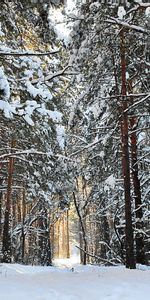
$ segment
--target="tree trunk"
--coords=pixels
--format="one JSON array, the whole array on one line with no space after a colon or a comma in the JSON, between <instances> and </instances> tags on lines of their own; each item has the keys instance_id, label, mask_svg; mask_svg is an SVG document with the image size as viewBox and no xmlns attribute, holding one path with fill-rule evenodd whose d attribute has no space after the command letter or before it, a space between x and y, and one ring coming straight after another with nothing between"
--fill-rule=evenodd
<instances>
[{"instance_id":1,"label":"tree trunk","mask_svg":"<svg viewBox=\"0 0 150 300\"><path fill-rule=\"evenodd\" d=\"M2 244L2 191L0 191L0 252L1 254ZM0 186L2 186L3 180L4 179L0 179ZM0 262L1 260L1 255L0 257Z\"/></svg>"},{"instance_id":2,"label":"tree trunk","mask_svg":"<svg viewBox=\"0 0 150 300\"><path fill-rule=\"evenodd\" d=\"M4 221L3 236L3 244L2 248L3 258L3 262L10 263L11 261L11 246L10 227L10 219L11 201L11 193L12 189L13 173L14 163L14 159L10 157L9 159L8 170L8 181L7 186L6 201L6 205L4 217ZM15 141L12 137L11 146L11 153L13 148L15 147Z\"/></svg>"},{"instance_id":3,"label":"tree trunk","mask_svg":"<svg viewBox=\"0 0 150 300\"><path fill-rule=\"evenodd\" d=\"M61 220L61 256L62 258L66 258L66 243L65 228L65 216L63 213Z\"/></svg>"},{"instance_id":4,"label":"tree trunk","mask_svg":"<svg viewBox=\"0 0 150 300\"><path fill-rule=\"evenodd\" d=\"M131 207L131 193L130 172L129 153L128 132L128 117L126 109L127 109L126 90L126 68L125 47L125 41L124 30L125 29L121 28L120 35L120 39L121 43L120 44L121 66L121 70L122 90L121 88L122 96L122 111L121 132L122 154L122 167L124 184L125 202L125 220L126 226L125 224L126 246L126 268L134 269L135 267L134 249L133 230L132 220Z\"/></svg>"},{"instance_id":5,"label":"tree trunk","mask_svg":"<svg viewBox=\"0 0 150 300\"><path fill-rule=\"evenodd\" d=\"M44 266L48 266L52 265L51 252L50 234L49 226L48 221L48 215L47 210L44 206L44 203L40 208L40 213L41 215L38 222L39 228L39 243L38 241L39 254L38 252L39 260L40 264Z\"/></svg>"},{"instance_id":6,"label":"tree trunk","mask_svg":"<svg viewBox=\"0 0 150 300\"><path fill-rule=\"evenodd\" d=\"M24 262L25 250L25 237L24 226L26 211L25 195L25 190L23 189L22 205L22 232L21 236L22 242L21 248L22 246L22 254L21 252L22 256L22 262Z\"/></svg>"},{"instance_id":7,"label":"tree trunk","mask_svg":"<svg viewBox=\"0 0 150 300\"><path fill-rule=\"evenodd\" d=\"M82 258L81 260L83 265L86 265L87 261L87 253L86 255L87 249L87 245L86 234L84 225L81 214L80 213L80 212L76 199L75 193L73 191L73 197L75 206L79 219L80 226L82 233L82 239L84 244L83 247L83 252L81 249L82 253L81 258Z\"/></svg>"},{"instance_id":8,"label":"tree trunk","mask_svg":"<svg viewBox=\"0 0 150 300\"><path fill-rule=\"evenodd\" d=\"M67 254L67 258L70 258L70 254L69 239L69 210L67 210L66 215L66 240Z\"/></svg>"},{"instance_id":9,"label":"tree trunk","mask_svg":"<svg viewBox=\"0 0 150 300\"><path fill-rule=\"evenodd\" d=\"M60 219L56 222L58 223L57 228L57 258L60 258Z\"/></svg>"},{"instance_id":10,"label":"tree trunk","mask_svg":"<svg viewBox=\"0 0 150 300\"><path fill-rule=\"evenodd\" d=\"M131 133L130 140L131 138L131 151L132 167L132 171L133 185L135 201L135 206L136 226L136 230L137 230L135 238L136 242L136 259L137 263L143 264L147 263L145 262L144 243L144 237L142 232L140 232L143 228L143 213L142 206L141 193L140 182L138 174L137 151L137 138L135 129L136 125L136 119L135 117L131 117L130 121L131 129L132 132Z\"/></svg>"},{"instance_id":11,"label":"tree trunk","mask_svg":"<svg viewBox=\"0 0 150 300\"><path fill-rule=\"evenodd\" d=\"M143 212L142 208L141 189L140 182L138 172L139 174L138 165L137 142L137 136L136 132L137 118L131 113L130 121L131 135L130 133L131 149L131 159L132 173L133 185L135 201L135 207L136 225L136 229L137 231L135 236L136 246L136 262L141 264L145 264L146 262L145 258L144 245L144 238L143 233L138 231L144 230L143 229ZM131 78L128 83L128 87L129 93L133 93L132 80ZM130 104L133 105L133 97L131 97L130 100Z\"/></svg>"}]
</instances>

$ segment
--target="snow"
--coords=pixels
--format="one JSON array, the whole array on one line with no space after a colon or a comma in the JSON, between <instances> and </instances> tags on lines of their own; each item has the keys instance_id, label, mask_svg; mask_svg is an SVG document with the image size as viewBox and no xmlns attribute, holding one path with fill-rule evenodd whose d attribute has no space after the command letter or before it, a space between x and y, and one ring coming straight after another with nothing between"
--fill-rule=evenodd
<instances>
[{"instance_id":1,"label":"snow","mask_svg":"<svg viewBox=\"0 0 150 300\"><path fill-rule=\"evenodd\" d=\"M99 9L100 7L100 3L99 2L95 2L90 5L90 9L91 11L95 11L95 9Z\"/></svg>"},{"instance_id":2,"label":"snow","mask_svg":"<svg viewBox=\"0 0 150 300\"><path fill-rule=\"evenodd\" d=\"M2 110L3 111L6 118L12 118L13 117L13 113L16 113L15 107L14 107L6 101L0 100L0 110Z\"/></svg>"},{"instance_id":3,"label":"snow","mask_svg":"<svg viewBox=\"0 0 150 300\"><path fill-rule=\"evenodd\" d=\"M150 279L150 269L146 268L142 269L130 270L123 267L109 267L87 266L76 265L72 268L68 267L42 267L24 266L16 264L2 264L0 267L0 295L2 300L45 300L86 300L90 299L95 300L142 300L140 299L149 300L150 291L150 287L149 283Z\"/></svg>"},{"instance_id":4,"label":"snow","mask_svg":"<svg viewBox=\"0 0 150 300\"><path fill-rule=\"evenodd\" d=\"M2 91L4 95L6 100L8 100L10 97L10 89L8 81L6 75L5 76L3 67L0 67L0 91Z\"/></svg>"},{"instance_id":5,"label":"snow","mask_svg":"<svg viewBox=\"0 0 150 300\"><path fill-rule=\"evenodd\" d=\"M0 35L1 37L5 35L3 31L2 32L1 23L0 21Z\"/></svg>"},{"instance_id":6,"label":"snow","mask_svg":"<svg viewBox=\"0 0 150 300\"><path fill-rule=\"evenodd\" d=\"M34 126L34 123L30 116L27 114L23 116L23 118L26 122L27 123L29 124L27 125Z\"/></svg>"},{"instance_id":7,"label":"snow","mask_svg":"<svg viewBox=\"0 0 150 300\"><path fill-rule=\"evenodd\" d=\"M105 153L104 151L100 151L99 155L102 159L103 157L104 159Z\"/></svg>"},{"instance_id":8,"label":"snow","mask_svg":"<svg viewBox=\"0 0 150 300\"><path fill-rule=\"evenodd\" d=\"M146 18L147 17L149 17L150 15L150 7L147 7L145 11Z\"/></svg>"},{"instance_id":9,"label":"snow","mask_svg":"<svg viewBox=\"0 0 150 300\"><path fill-rule=\"evenodd\" d=\"M120 20L122 19L117 19L112 17L111 18L106 20L106 22L114 24L122 25L123 26L130 29L143 33L148 34L148 33L147 29L143 28L139 26L133 25L135 24L130 24L127 22Z\"/></svg>"},{"instance_id":10,"label":"snow","mask_svg":"<svg viewBox=\"0 0 150 300\"><path fill-rule=\"evenodd\" d=\"M76 18L77 11L76 4L76 0L66 0L65 3L65 10L62 11L61 7L56 10L56 9L51 8L51 13L49 14L50 26L53 26L58 38L63 41L66 46L67 46L70 41L70 34L73 23L70 18L71 16L73 19ZM69 22L67 22L67 20L66 16L69 16Z\"/></svg>"},{"instance_id":11,"label":"snow","mask_svg":"<svg viewBox=\"0 0 150 300\"><path fill-rule=\"evenodd\" d=\"M118 17L121 19L123 19L126 14L126 12L123 6L119 6L118 9Z\"/></svg>"},{"instance_id":12,"label":"snow","mask_svg":"<svg viewBox=\"0 0 150 300\"><path fill-rule=\"evenodd\" d=\"M65 145L65 127L61 125L56 125L57 140L59 145L61 149L64 149Z\"/></svg>"},{"instance_id":13,"label":"snow","mask_svg":"<svg viewBox=\"0 0 150 300\"><path fill-rule=\"evenodd\" d=\"M62 119L62 113L56 110L52 111L51 110L47 110L47 113L54 122L56 121L60 122Z\"/></svg>"},{"instance_id":14,"label":"snow","mask_svg":"<svg viewBox=\"0 0 150 300\"><path fill-rule=\"evenodd\" d=\"M51 14L49 16L50 24L54 26L53 27L56 33L58 38L59 38L61 41L62 39L67 46L70 30L67 25L64 19L64 15L60 9L57 9L57 11L54 7L54 9L51 9Z\"/></svg>"},{"instance_id":15,"label":"snow","mask_svg":"<svg viewBox=\"0 0 150 300\"><path fill-rule=\"evenodd\" d=\"M113 189L115 188L116 179L115 178L113 174L111 175L105 180L105 184L106 184L104 188L105 191L109 190L109 187Z\"/></svg>"},{"instance_id":16,"label":"snow","mask_svg":"<svg viewBox=\"0 0 150 300\"><path fill-rule=\"evenodd\" d=\"M37 96L38 95L45 99L47 99L51 100L52 98L52 93L51 95L50 91L46 90L44 90L44 88L40 86L40 87L37 88L33 86L31 82L29 81L27 81L26 86L27 86L27 90L33 98L36 98Z\"/></svg>"},{"instance_id":17,"label":"snow","mask_svg":"<svg viewBox=\"0 0 150 300\"><path fill-rule=\"evenodd\" d=\"M126 72L126 78L128 81L129 77L130 77L128 72Z\"/></svg>"}]
</instances>

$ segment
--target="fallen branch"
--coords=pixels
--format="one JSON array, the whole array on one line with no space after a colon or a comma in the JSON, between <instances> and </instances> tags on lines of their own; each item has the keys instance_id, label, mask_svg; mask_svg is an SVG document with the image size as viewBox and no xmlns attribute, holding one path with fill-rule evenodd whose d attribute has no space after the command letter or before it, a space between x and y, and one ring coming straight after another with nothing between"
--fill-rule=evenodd
<instances>
[{"instance_id":1,"label":"fallen branch","mask_svg":"<svg viewBox=\"0 0 150 300\"><path fill-rule=\"evenodd\" d=\"M103 262L110 264L114 266L117 266L117 264L110 261L106 259L104 259L100 257L93 254L89 253L80 247L78 246L74 246L85 253L89 256L97 259L102 261Z\"/></svg>"}]
</instances>

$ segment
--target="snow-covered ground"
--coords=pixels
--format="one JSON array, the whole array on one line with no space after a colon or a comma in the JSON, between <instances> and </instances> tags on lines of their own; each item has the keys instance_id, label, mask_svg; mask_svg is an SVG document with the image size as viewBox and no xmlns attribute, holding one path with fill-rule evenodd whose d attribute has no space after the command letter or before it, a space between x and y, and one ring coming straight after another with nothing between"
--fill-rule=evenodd
<instances>
[{"instance_id":1,"label":"snow-covered ground","mask_svg":"<svg viewBox=\"0 0 150 300\"><path fill-rule=\"evenodd\" d=\"M123 267L105 267L87 266L75 265L73 271L71 268L70 262L60 261L61 267L42 267L24 266L16 264L0 264L0 299L3 300L80 300L150 300L150 268L139 267L137 270L128 270ZM66 263L68 266L64 267Z\"/></svg>"}]
</instances>

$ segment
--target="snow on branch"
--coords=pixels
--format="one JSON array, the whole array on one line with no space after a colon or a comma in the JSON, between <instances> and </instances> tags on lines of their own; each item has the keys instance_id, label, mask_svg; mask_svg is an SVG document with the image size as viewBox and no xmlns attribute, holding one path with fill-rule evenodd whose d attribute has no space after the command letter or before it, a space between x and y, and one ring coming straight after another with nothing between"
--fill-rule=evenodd
<instances>
[{"instance_id":1,"label":"snow on branch","mask_svg":"<svg viewBox=\"0 0 150 300\"><path fill-rule=\"evenodd\" d=\"M146 101L146 99L147 101L150 96L150 92L146 97L143 98L138 101L137 101L132 105L125 110L124 109L124 113L128 111L139 104L140 104Z\"/></svg>"},{"instance_id":2,"label":"snow on branch","mask_svg":"<svg viewBox=\"0 0 150 300\"><path fill-rule=\"evenodd\" d=\"M136 6L132 8L127 11L126 16L133 12L134 12L140 9L146 9L150 7L150 3L145 3L137 1L135 1L133 2L137 5Z\"/></svg>"},{"instance_id":3,"label":"snow on branch","mask_svg":"<svg viewBox=\"0 0 150 300\"><path fill-rule=\"evenodd\" d=\"M146 157L148 156L148 158L150 154L150 150L149 152L140 157L133 166L133 168L142 160Z\"/></svg>"},{"instance_id":4,"label":"snow on branch","mask_svg":"<svg viewBox=\"0 0 150 300\"><path fill-rule=\"evenodd\" d=\"M137 31L138 32L139 32L143 33L148 34L148 30L146 30L146 29L139 26L138 26L131 24L128 23L119 19L113 17L110 17L104 21L111 24L115 24L120 25L126 28Z\"/></svg>"},{"instance_id":5,"label":"snow on branch","mask_svg":"<svg viewBox=\"0 0 150 300\"><path fill-rule=\"evenodd\" d=\"M73 123L76 112L77 109L79 104L83 98L87 95L88 95L90 89L89 87L85 87L87 88L83 91L82 92L79 97L76 98L78 99L74 99L74 105L73 103L69 118L68 122L68 126L69 128L73 126Z\"/></svg>"},{"instance_id":6,"label":"snow on branch","mask_svg":"<svg viewBox=\"0 0 150 300\"><path fill-rule=\"evenodd\" d=\"M6 52L0 51L0 56L18 56L16 57L23 56L43 56L56 54L56 53L60 52L60 49L56 49L56 50L45 52L28 52L30 51L24 52Z\"/></svg>"},{"instance_id":7,"label":"snow on branch","mask_svg":"<svg viewBox=\"0 0 150 300\"><path fill-rule=\"evenodd\" d=\"M34 150L30 149L32 150L26 150L13 153L8 153L1 155L0 154L0 159L6 158L9 157L13 157L15 155L16 156L24 154L28 155L31 154L43 155L47 155L47 153L39 151Z\"/></svg>"},{"instance_id":8,"label":"snow on branch","mask_svg":"<svg viewBox=\"0 0 150 300\"><path fill-rule=\"evenodd\" d=\"M72 66L68 65L66 67L59 71L54 73L52 73L43 78L43 77L36 79L32 80L31 83L34 84L38 83L40 80L40 82L44 82L49 81L57 77L64 75L70 75L70 73L66 73L65 71Z\"/></svg>"},{"instance_id":9,"label":"snow on branch","mask_svg":"<svg viewBox=\"0 0 150 300\"><path fill-rule=\"evenodd\" d=\"M149 95L149 93L140 93L136 94L134 93L130 93L132 94L128 94L127 93L126 98L134 97L138 97L145 96ZM108 97L109 96L100 98L104 100L118 98L119 96L120 100L121 101L125 101L121 99L124 95L120 94L115 94L117 95L113 95Z\"/></svg>"},{"instance_id":10,"label":"snow on branch","mask_svg":"<svg viewBox=\"0 0 150 300\"><path fill-rule=\"evenodd\" d=\"M150 5L150 3L146 4L147 3L143 3L142 7L139 2L135 7L132 8L128 11L127 12L125 16L129 16L128 15L135 12L140 9L145 9L145 10L149 9Z\"/></svg>"},{"instance_id":11,"label":"snow on branch","mask_svg":"<svg viewBox=\"0 0 150 300\"><path fill-rule=\"evenodd\" d=\"M80 149L75 152L70 154L70 157L74 156L89 148L90 148L96 145L102 141L102 138L99 139L87 145L81 149Z\"/></svg>"},{"instance_id":12,"label":"snow on branch","mask_svg":"<svg viewBox=\"0 0 150 300\"><path fill-rule=\"evenodd\" d=\"M140 1L140 2L135 0L134 1L138 6L142 8L146 8L150 7L150 1L149 3L145 3Z\"/></svg>"}]
</instances>

